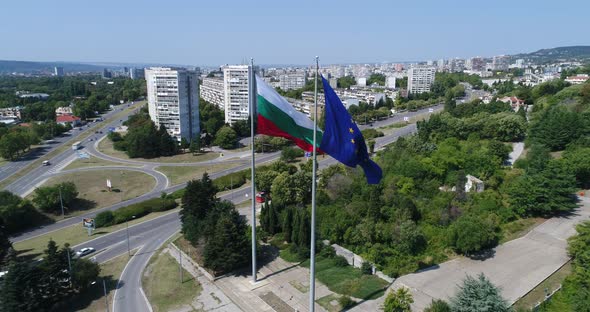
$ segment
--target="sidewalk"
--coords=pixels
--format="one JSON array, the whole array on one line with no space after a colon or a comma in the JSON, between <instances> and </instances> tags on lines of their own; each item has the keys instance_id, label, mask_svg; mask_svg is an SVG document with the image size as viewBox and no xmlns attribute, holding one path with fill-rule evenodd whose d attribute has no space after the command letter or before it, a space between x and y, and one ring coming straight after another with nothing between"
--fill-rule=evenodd
<instances>
[{"instance_id":1,"label":"sidewalk","mask_svg":"<svg viewBox=\"0 0 590 312\"><path fill-rule=\"evenodd\" d=\"M237 306L212 282L197 268L183 256L182 263L182 267L194 277L199 282L202 287L202 290L199 296L191 304L192 308L186 311L193 311L193 308L199 311L238 312L242 310ZM176 249L168 247L162 252L167 252L178 262L180 257ZM188 279L191 277L185 276L184 279Z\"/></svg>"}]
</instances>

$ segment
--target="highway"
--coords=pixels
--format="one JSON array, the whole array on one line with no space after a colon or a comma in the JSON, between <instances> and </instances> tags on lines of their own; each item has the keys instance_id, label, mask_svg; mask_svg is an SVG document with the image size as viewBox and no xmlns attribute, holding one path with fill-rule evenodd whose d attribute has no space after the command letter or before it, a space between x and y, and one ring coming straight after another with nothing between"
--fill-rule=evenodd
<instances>
[{"instance_id":1,"label":"highway","mask_svg":"<svg viewBox=\"0 0 590 312\"><path fill-rule=\"evenodd\" d=\"M89 123L81 130L77 127L63 134L52 139L53 143L43 145L36 150L31 152L15 161L9 162L0 168L0 182L21 170L39 158L56 149L64 145L70 145L77 141L77 137L88 131L94 131L100 123ZM116 106L113 110L107 112L101 116L105 121L128 107L130 103L120 105ZM59 161L64 159L67 157L60 154L49 161L53 164L54 160ZM51 166L50 166L40 168L37 174L43 173L49 170ZM18 185L14 187L7 190L16 189Z\"/></svg>"}]
</instances>

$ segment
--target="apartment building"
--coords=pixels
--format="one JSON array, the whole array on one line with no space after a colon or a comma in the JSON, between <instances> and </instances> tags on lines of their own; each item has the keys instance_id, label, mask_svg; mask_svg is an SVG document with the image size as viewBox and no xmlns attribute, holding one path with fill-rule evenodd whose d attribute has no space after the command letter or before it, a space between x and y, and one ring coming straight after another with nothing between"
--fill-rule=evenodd
<instances>
[{"instance_id":1,"label":"apartment building","mask_svg":"<svg viewBox=\"0 0 590 312\"><path fill-rule=\"evenodd\" d=\"M224 86L224 79L216 77L206 77L202 79L202 83L200 89L200 95L202 99L208 102L213 104L223 110L225 109Z\"/></svg>"},{"instance_id":2,"label":"apartment building","mask_svg":"<svg viewBox=\"0 0 590 312\"><path fill-rule=\"evenodd\" d=\"M307 81L307 72L304 70L292 70L280 75L279 76L279 87L283 90L300 89L304 87Z\"/></svg>"},{"instance_id":3,"label":"apartment building","mask_svg":"<svg viewBox=\"0 0 590 312\"><path fill-rule=\"evenodd\" d=\"M185 69L160 67L153 67L145 70L145 74L147 86L148 102L148 107L150 116L158 128L161 124L165 126L169 134L179 140L183 138L189 141L196 136L200 135L199 112L199 94L198 73L195 71L189 71Z\"/></svg>"},{"instance_id":4,"label":"apartment building","mask_svg":"<svg viewBox=\"0 0 590 312\"><path fill-rule=\"evenodd\" d=\"M426 92L430 92L431 87L434 82L436 70L436 68L432 67L413 67L408 70L408 92L410 93L417 94Z\"/></svg>"},{"instance_id":5,"label":"apartment building","mask_svg":"<svg viewBox=\"0 0 590 312\"><path fill-rule=\"evenodd\" d=\"M235 122L241 120L247 120L249 115L249 65L230 65L223 67L224 79L223 77L224 89L224 102L225 122L231 125Z\"/></svg>"}]
</instances>

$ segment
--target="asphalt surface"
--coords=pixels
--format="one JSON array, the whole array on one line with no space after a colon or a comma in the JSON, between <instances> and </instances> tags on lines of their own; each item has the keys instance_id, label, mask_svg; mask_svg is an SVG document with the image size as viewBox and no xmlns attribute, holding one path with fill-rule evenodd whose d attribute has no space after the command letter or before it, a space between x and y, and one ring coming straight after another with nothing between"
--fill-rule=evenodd
<instances>
[{"instance_id":1,"label":"asphalt surface","mask_svg":"<svg viewBox=\"0 0 590 312\"><path fill-rule=\"evenodd\" d=\"M88 131L94 132L99 131L103 131L103 135L110 127L114 127L121 124L121 121L116 120L101 127L97 126L103 123L88 123L81 131L77 128L71 129L71 136L56 137L55 141L61 143L55 143L46 148L42 152L37 153L33 156L27 156L25 159L8 163L0 168L0 181L14 174L28 165L35 160L51 151L64 145L70 145L77 141L79 135ZM51 165L47 166L40 166L34 169L24 176L18 179L4 189L19 195L28 193L35 185L33 178L40 177L56 171L55 167L77 157L77 152L84 152L84 145L89 144L91 138L93 141L99 135L93 135L82 141L80 150L75 151L70 148L63 152L49 159ZM104 120L111 118L116 114L128 108L129 104L121 104L102 116ZM134 113L130 109L129 114Z\"/></svg>"}]
</instances>

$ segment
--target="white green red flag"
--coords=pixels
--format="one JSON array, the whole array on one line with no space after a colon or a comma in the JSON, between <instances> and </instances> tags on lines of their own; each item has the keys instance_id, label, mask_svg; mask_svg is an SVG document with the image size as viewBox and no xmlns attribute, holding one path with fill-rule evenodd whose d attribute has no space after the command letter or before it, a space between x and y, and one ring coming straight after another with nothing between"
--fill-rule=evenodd
<instances>
[{"instance_id":1,"label":"white green red flag","mask_svg":"<svg viewBox=\"0 0 590 312\"><path fill-rule=\"evenodd\" d=\"M301 112L296 110L287 100L280 95L260 77L256 75L257 103L257 133L271 136L282 137L292 141L298 146L306 151L313 151L313 122L308 116ZM318 129L316 145L317 147L322 138L322 132Z\"/></svg>"}]
</instances>

